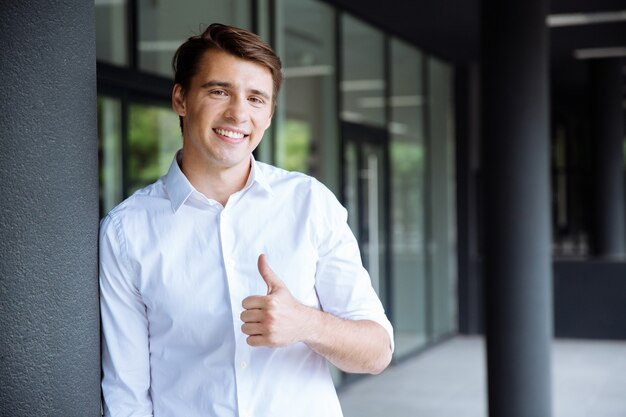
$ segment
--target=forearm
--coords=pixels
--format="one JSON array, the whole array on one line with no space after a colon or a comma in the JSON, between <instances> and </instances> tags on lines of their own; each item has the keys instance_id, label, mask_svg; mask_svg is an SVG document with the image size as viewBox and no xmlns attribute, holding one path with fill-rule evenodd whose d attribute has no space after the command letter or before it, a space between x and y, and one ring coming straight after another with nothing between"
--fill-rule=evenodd
<instances>
[{"instance_id":1,"label":"forearm","mask_svg":"<svg viewBox=\"0 0 626 417\"><path fill-rule=\"evenodd\" d=\"M313 350L324 357L341 370L352 373L366 373L377 374L383 371L390 363L392 354L388 332L378 323L368 320L348 320L339 318L328 313L310 309L308 313L310 318L307 322L307 336L303 341Z\"/></svg>"},{"instance_id":2,"label":"forearm","mask_svg":"<svg viewBox=\"0 0 626 417\"><path fill-rule=\"evenodd\" d=\"M324 357L341 370L352 373L368 373L377 374L383 371L390 363L392 353L390 336L383 326L371 320L347 320L302 304L292 296L289 290L268 265L264 255L258 259L260 273L268 287L268 294L264 296L250 296L241 301L245 311L241 312L242 332L248 336L247 341L251 346L283 347L298 342L303 342L316 352Z\"/></svg>"}]
</instances>

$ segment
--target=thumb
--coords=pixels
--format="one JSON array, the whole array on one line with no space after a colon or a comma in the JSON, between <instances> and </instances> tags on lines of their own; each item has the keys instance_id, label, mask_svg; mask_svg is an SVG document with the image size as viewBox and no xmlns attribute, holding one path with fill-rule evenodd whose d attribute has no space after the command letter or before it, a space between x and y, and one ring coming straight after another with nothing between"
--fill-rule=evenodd
<instances>
[{"instance_id":1,"label":"thumb","mask_svg":"<svg viewBox=\"0 0 626 417\"><path fill-rule=\"evenodd\" d=\"M258 269L262 277L268 288L268 294L275 292L279 288L283 287L284 285L280 279L274 272L269 265L266 258L266 254L261 254L258 259Z\"/></svg>"}]
</instances>

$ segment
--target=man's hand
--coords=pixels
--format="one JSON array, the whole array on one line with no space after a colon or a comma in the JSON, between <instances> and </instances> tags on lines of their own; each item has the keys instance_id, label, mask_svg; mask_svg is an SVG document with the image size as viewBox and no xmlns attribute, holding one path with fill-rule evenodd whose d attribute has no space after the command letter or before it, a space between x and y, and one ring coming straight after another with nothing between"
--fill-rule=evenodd
<instances>
[{"instance_id":1,"label":"man's hand","mask_svg":"<svg viewBox=\"0 0 626 417\"><path fill-rule=\"evenodd\" d=\"M299 342L307 344L311 349L324 357L339 368L347 372L360 373L379 373L387 367L391 359L390 339L387 331L379 324L369 320L346 320L304 305L294 298L286 286L268 265L264 254L258 258L258 269L268 288L267 296L251 296L244 299L242 304L245 309L241 315L243 333L248 335L247 343L252 346L282 347Z\"/></svg>"},{"instance_id":2,"label":"man's hand","mask_svg":"<svg viewBox=\"0 0 626 417\"><path fill-rule=\"evenodd\" d=\"M307 307L298 302L292 295L284 283L271 269L263 253L258 259L258 269L268 288L267 296L251 296L244 299L242 303L244 310L240 317L243 322L242 329L243 333L248 335L247 341L250 346L262 346L277 347L289 345L303 340L307 325L306 314Z\"/></svg>"}]
</instances>

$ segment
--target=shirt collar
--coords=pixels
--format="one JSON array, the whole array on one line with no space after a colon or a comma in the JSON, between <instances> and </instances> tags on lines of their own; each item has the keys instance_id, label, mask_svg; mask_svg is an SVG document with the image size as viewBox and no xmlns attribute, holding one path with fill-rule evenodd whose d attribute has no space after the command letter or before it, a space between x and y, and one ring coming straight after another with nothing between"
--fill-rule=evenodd
<instances>
[{"instance_id":1,"label":"shirt collar","mask_svg":"<svg viewBox=\"0 0 626 417\"><path fill-rule=\"evenodd\" d=\"M249 177L245 187L243 188L247 188L256 182L258 184L267 192L270 194L273 194L272 188L266 175L260 167L259 163L255 159L253 155L251 155L251 169Z\"/></svg>"},{"instance_id":2,"label":"shirt collar","mask_svg":"<svg viewBox=\"0 0 626 417\"><path fill-rule=\"evenodd\" d=\"M176 154L164 179L164 183L174 212L177 212L179 209L196 190L181 170L180 165L182 161L182 150L179 150ZM249 189L255 182L268 193L273 194L272 189L267 177L260 167L260 165L251 154L251 168L249 176L244 189Z\"/></svg>"},{"instance_id":3,"label":"shirt collar","mask_svg":"<svg viewBox=\"0 0 626 417\"><path fill-rule=\"evenodd\" d=\"M180 163L182 162L182 150L179 150L176 154L164 179L165 186L170 199L173 211L177 212L178 210L193 193L196 190L183 173L180 167Z\"/></svg>"}]
</instances>

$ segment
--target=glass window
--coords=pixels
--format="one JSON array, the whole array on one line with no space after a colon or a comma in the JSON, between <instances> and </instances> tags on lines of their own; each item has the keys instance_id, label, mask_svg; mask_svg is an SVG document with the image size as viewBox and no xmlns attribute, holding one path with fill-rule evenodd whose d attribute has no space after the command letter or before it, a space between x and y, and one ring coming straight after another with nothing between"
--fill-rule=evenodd
<instances>
[{"instance_id":1,"label":"glass window","mask_svg":"<svg viewBox=\"0 0 626 417\"><path fill-rule=\"evenodd\" d=\"M138 7L139 21L138 40L139 68L168 77L172 77L171 62L173 54L183 41L191 36L199 34L210 24L216 22L238 26L250 30L250 9L248 0L193 0L185 1L183 6L179 1L169 0L162 1L146 0L138 0Z\"/></svg>"},{"instance_id":2,"label":"glass window","mask_svg":"<svg viewBox=\"0 0 626 417\"><path fill-rule=\"evenodd\" d=\"M579 258L590 256L589 237L589 227L587 223L590 211L589 201L584 192L589 186L586 182L590 177L586 172L587 153L585 148L576 137L572 137L575 122L554 120L551 155L552 177L552 191L553 256L558 258L569 257ZM624 149L626 157L626 145Z\"/></svg>"},{"instance_id":3,"label":"glass window","mask_svg":"<svg viewBox=\"0 0 626 417\"><path fill-rule=\"evenodd\" d=\"M285 78L281 99L284 103L279 102L282 119L277 137L275 152L277 165L289 170L297 170L315 176L330 186L336 182L338 161L337 154L340 150L339 142L337 138L335 41L334 26L334 12L329 6L310 0L284 0L283 23L281 31L283 42L281 56Z\"/></svg>"},{"instance_id":4,"label":"glass window","mask_svg":"<svg viewBox=\"0 0 626 417\"><path fill-rule=\"evenodd\" d=\"M101 216L107 213L122 200L123 196L122 183L122 138L121 115L121 101L106 97L99 97L97 103L98 127L98 136L100 195L100 214Z\"/></svg>"},{"instance_id":5,"label":"glass window","mask_svg":"<svg viewBox=\"0 0 626 417\"><path fill-rule=\"evenodd\" d=\"M358 196L358 189L359 171L357 149L356 143L352 141L347 141L345 148L345 152L343 156L344 160L344 194L345 206L349 212L348 219L348 224L355 235L358 239L359 224L360 222L359 215L359 211L355 208L359 207Z\"/></svg>"},{"instance_id":6,"label":"glass window","mask_svg":"<svg viewBox=\"0 0 626 417\"><path fill-rule=\"evenodd\" d=\"M283 123L277 152L279 153L279 165L288 170L293 170L303 172L310 172L310 163L312 143L311 125L305 121L292 118L287 118Z\"/></svg>"},{"instance_id":7,"label":"glass window","mask_svg":"<svg viewBox=\"0 0 626 417\"><path fill-rule=\"evenodd\" d=\"M342 15L341 26L341 67L340 90L342 106L340 114L342 140L344 144L344 193L348 219L358 241L364 265L369 272L373 286L377 292L385 308L389 309L389 284L388 209L388 134L386 130L387 110L385 71L385 37L383 33L349 15Z\"/></svg>"},{"instance_id":8,"label":"glass window","mask_svg":"<svg viewBox=\"0 0 626 417\"><path fill-rule=\"evenodd\" d=\"M384 38L383 33L348 15L344 15L342 21L342 79L341 86L342 100L341 119L347 121L381 127L386 127L385 112Z\"/></svg>"},{"instance_id":9,"label":"glass window","mask_svg":"<svg viewBox=\"0 0 626 417\"><path fill-rule=\"evenodd\" d=\"M387 298L386 273L386 259L387 253L385 241L386 237L385 219L387 215L387 205L385 199L385 188L386 184L384 180L385 166L385 148L377 143L361 143L360 148L361 166L359 171L360 187L361 191L360 196L361 224L359 238L362 248L361 254L365 265L370 275L371 281L385 308L389 308L386 302Z\"/></svg>"},{"instance_id":10,"label":"glass window","mask_svg":"<svg viewBox=\"0 0 626 417\"><path fill-rule=\"evenodd\" d=\"M400 356L415 350L427 343L426 308L426 282L427 270L425 244L425 175L426 151L424 142L423 91L422 75L423 57L419 51L405 43L394 39L391 43L391 95L389 99L391 121L389 125L390 141L390 179L392 207L391 218L393 287L393 300L392 304L396 344L395 355Z\"/></svg>"},{"instance_id":11,"label":"glass window","mask_svg":"<svg viewBox=\"0 0 626 417\"><path fill-rule=\"evenodd\" d=\"M113 64L120 65L128 65L127 38L127 4L126 0L95 0L96 34L96 49L97 59Z\"/></svg>"},{"instance_id":12,"label":"glass window","mask_svg":"<svg viewBox=\"0 0 626 417\"><path fill-rule=\"evenodd\" d=\"M127 196L136 190L155 181L167 172L176 151L182 147L182 142L178 116L168 107L155 106L140 104L130 104L129 109L128 158L127 166L128 170Z\"/></svg>"},{"instance_id":13,"label":"glass window","mask_svg":"<svg viewBox=\"0 0 626 417\"><path fill-rule=\"evenodd\" d=\"M432 287L432 330L435 338L448 334L456 330L457 319L456 314L456 219L455 215L456 199L455 162L452 89L453 75L451 68L441 61L431 58L428 62L429 96L430 166L430 234L432 251L431 255Z\"/></svg>"}]
</instances>

